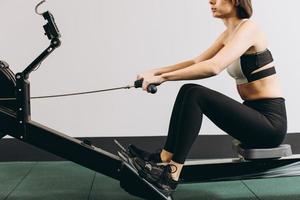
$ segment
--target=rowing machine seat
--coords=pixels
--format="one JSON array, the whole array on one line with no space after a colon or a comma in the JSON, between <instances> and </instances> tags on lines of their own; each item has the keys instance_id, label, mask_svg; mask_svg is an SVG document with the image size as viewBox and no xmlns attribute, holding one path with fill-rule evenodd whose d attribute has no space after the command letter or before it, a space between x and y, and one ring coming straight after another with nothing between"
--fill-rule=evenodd
<instances>
[{"instance_id":1,"label":"rowing machine seat","mask_svg":"<svg viewBox=\"0 0 300 200\"><path fill-rule=\"evenodd\" d=\"M232 144L233 149L238 155L239 157L244 159L246 160L265 159L277 159L283 157L291 156L292 154L291 146L288 144L283 144L277 147L273 148L265 148L253 149L243 148L239 140L233 140L233 146Z\"/></svg>"}]
</instances>

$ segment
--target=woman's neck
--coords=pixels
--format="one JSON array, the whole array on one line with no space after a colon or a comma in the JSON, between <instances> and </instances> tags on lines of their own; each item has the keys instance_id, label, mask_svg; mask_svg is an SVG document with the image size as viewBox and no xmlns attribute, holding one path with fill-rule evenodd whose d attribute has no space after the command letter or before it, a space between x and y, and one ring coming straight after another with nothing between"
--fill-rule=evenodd
<instances>
[{"instance_id":1,"label":"woman's neck","mask_svg":"<svg viewBox=\"0 0 300 200\"><path fill-rule=\"evenodd\" d=\"M230 30L235 30L238 25L243 21L243 19L235 18L237 17L233 17L231 18L225 18L223 20L222 18L223 22L229 31Z\"/></svg>"}]
</instances>

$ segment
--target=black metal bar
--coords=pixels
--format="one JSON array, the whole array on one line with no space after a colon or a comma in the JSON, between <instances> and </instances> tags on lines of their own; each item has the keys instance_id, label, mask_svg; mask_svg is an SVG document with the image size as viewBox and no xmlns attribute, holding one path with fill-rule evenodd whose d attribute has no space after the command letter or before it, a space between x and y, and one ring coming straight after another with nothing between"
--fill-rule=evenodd
<instances>
[{"instance_id":1,"label":"black metal bar","mask_svg":"<svg viewBox=\"0 0 300 200\"><path fill-rule=\"evenodd\" d=\"M17 117L18 131L15 133L18 133L18 138L22 139L22 138L26 137L26 124L30 119L30 113L31 115L30 106L30 85L29 81L25 79L22 73L17 73L16 76L16 89L15 87L16 101Z\"/></svg>"},{"instance_id":2,"label":"black metal bar","mask_svg":"<svg viewBox=\"0 0 300 200\"><path fill-rule=\"evenodd\" d=\"M22 73L25 79L28 79L30 73L45 59L58 47L60 46L61 42L58 38L55 38L51 40L51 43L49 47L45 50L29 65Z\"/></svg>"},{"instance_id":3,"label":"black metal bar","mask_svg":"<svg viewBox=\"0 0 300 200\"><path fill-rule=\"evenodd\" d=\"M202 182L221 181L241 180L252 179L272 178L277 177L281 177L300 176L300 157L296 158L291 158L275 160L266 160L244 161L239 161L236 159L228 162L212 163L201 163L193 165L185 165L181 174L181 179L182 177L184 183Z\"/></svg>"},{"instance_id":4,"label":"black metal bar","mask_svg":"<svg viewBox=\"0 0 300 200\"><path fill-rule=\"evenodd\" d=\"M113 178L119 180L119 172L121 165L121 161L118 156L105 151L92 145L85 144L81 141L32 121L26 122L26 136L22 139L19 138L18 130L17 125L16 114L7 110L7 109L0 108L0 127L1 133L6 134L21 140L22 141L66 159L93 170Z\"/></svg>"}]
</instances>

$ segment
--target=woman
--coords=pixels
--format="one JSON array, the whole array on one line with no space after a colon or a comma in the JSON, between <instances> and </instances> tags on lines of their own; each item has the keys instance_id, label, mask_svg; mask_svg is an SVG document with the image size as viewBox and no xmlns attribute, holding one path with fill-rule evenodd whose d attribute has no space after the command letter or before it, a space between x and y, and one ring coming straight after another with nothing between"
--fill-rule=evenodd
<instances>
[{"instance_id":1,"label":"woman","mask_svg":"<svg viewBox=\"0 0 300 200\"><path fill-rule=\"evenodd\" d=\"M202 79L214 76L226 69L236 81L238 91L244 102L240 103L222 94L202 86L194 84L186 84L180 89L174 105L170 122L168 135L166 143L162 151L158 153L149 153L130 145L129 150L134 157L135 163L141 175L160 189L169 192L175 191L183 165L190 149L199 132L204 114L221 129L241 142L244 146L260 148L276 147L281 144L286 134L287 126L285 103L279 84L271 53L267 48L268 47L265 35L255 22L249 19L252 14L251 0L210 0L211 10L214 17L222 19L227 28L207 50L194 59L170 66L149 71L138 75L138 79L144 79L142 87L145 91L149 84L161 84L167 81L188 80ZM161 162L166 165L156 165Z\"/></svg>"}]
</instances>

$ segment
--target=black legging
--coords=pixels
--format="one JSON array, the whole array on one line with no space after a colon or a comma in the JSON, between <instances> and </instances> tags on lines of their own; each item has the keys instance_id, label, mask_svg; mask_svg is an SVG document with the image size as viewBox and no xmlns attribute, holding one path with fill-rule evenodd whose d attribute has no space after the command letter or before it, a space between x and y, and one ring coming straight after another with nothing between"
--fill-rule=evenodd
<instances>
[{"instance_id":1,"label":"black legging","mask_svg":"<svg viewBox=\"0 0 300 200\"><path fill-rule=\"evenodd\" d=\"M247 101L241 103L220 93L202 86L194 84L185 84L180 90L177 96L173 109L170 122L167 140L164 149L173 154L173 161L183 164L193 143L198 135L201 127L203 115L204 114L215 124L221 129L233 137L237 139L244 145L249 147L258 148L276 147L281 144L286 134L287 128L287 122L284 98L272 98Z\"/></svg>"}]
</instances>

